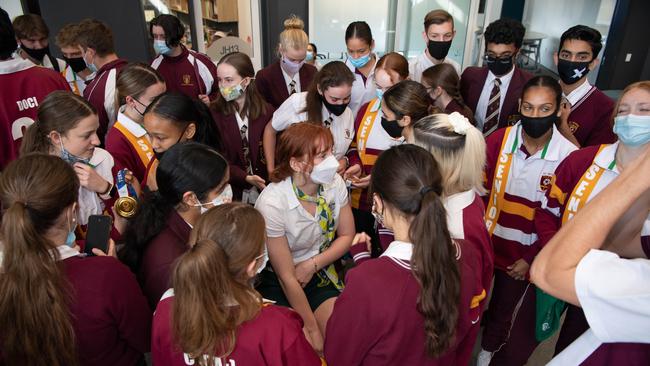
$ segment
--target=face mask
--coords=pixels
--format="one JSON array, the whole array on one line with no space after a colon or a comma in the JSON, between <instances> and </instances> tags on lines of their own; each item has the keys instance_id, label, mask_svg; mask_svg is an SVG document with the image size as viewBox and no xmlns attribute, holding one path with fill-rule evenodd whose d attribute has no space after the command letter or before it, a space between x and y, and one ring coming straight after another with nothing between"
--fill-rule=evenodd
<instances>
[{"instance_id":1,"label":"face mask","mask_svg":"<svg viewBox=\"0 0 650 366\"><path fill-rule=\"evenodd\" d=\"M143 117L147 107L149 107L148 106L139 101L137 98L133 97L132 98L135 102L143 107L144 107L145 111L141 112L135 107L133 107L134 110Z\"/></svg>"},{"instance_id":2,"label":"face mask","mask_svg":"<svg viewBox=\"0 0 650 366\"><path fill-rule=\"evenodd\" d=\"M328 184L332 183L335 177L337 171L339 167L339 163L332 154L315 166L310 174L310 178L314 183L323 184Z\"/></svg>"},{"instance_id":3,"label":"face mask","mask_svg":"<svg viewBox=\"0 0 650 366\"><path fill-rule=\"evenodd\" d=\"M313 53L307 53L306 58L305 60L308 61L310 61L314 60L314 56Z\"/></svg>"},{"instance_id":4,"label":"face mask","mask_svg":"<svg viewBox=\"0 0 650 366\"><path fill-rule=\"evenodd\" d=\"M503 58L487 57L486 60L488 69L496 76L501 76L506 74L512 69L513 65L513 57Z\"/></svg>"},{"instance_id":5,"label":"face mask","mask_svg":"<svg viewBox=\"0 0 650 366\"><path fill-rule=\"evenodd\" d=\"M324 95L320 95L323 103L329 112L337 116L339 116L344 113L348 105L348 103L340 104L332 104L327 101Z\"/></svg>"},{"instance_id":6,"label":"face mask","mask_svg":"<svg viewBox=\"0 0 650 366\"><path fill-rule=\"evenodd\" d=\"M65 245L69 247L74 247L74 246L76 242L75 225L74 224L77 220L73 217L77 214L75 214L74 209L73 211L72 224L69 224L69 231L67 236L66 239Z\"/></svg>"},{"instance_id":7,"label":"face mask","mask_svg":"<svg viewBox=\"0 0 650 366\"><path fill-rule=\"evenodd\" d=\"M644 145L650 142L650 116L645 116L630 114L626 115L615 117L614 131L617 135L620 141L627 146L636 147Z\"/></svg>"},{"instance_id":8,"label":"face mask","mask_svg":"<svg viewBox=\"0 0 650 366\"><path fill-rule=\"evenodd\" d=\"M32 49L27 47L21 43L21 49L26 53L32 58L38 61L42 61L44 59L45 55L49 54L49 47L47 47L39 49Z\"/></svg>"},{"instance_id":9,"label":"face mask","mask_svg":"<svg viewBox=\"0 0 650 366\"><path fill-rule=\"evenodd\" d=\"M379 226L380 225L383 227L385 227L384 222L384 218L382 214L378 212L377 212L375 204L373 200L373 204L371 209L371 213L373 216L377 225Z\"/></svg>"},{"instance_id":10,"label":"face mask","mask_svg":"<svg viewBox=\"0 0 650 366\"><path fill-rule=\"evenodd\" d=\"M210 206L213 207L232 202L233 193L230 184L227 184L221 193L211 201L206 203L200 203L192 206L195 207L199 207L202 215L210 209L204 206L212 205Z\"/></svg>"},{"instance_id":11,"label":"face mask","mask_svg":"<svg viewBox=\"0 0 650 366\"><path fill-rule=\"evenodd\" d=\"M380 88L376 88L376 97L381 100L383 97L384 91L381 89Z\"/></svg>"},{"instance_id":12,"label":"face mask","mask_svg":"<svg viewBox=\"0 0 650 366\"><path fill-rule=\"evenodd\" d=\"M548 116L544 117L527 117L521 114L522 127L525 133L532 138L538 138L545 134L548 130L552 128L553 125L557 120L556 112Z\"/></svg>"},{"instance_id":13,"label":"face mask","mask_svg":"<svg viewBox=\"0 0 650 366\"><path fill-rule=\"evenodd\" d=\"M557 67L560 78L564 84L570 85L575 83L588 74L589 70L588 66L591 62L574 62L566 60L560 59L559 58Z\"/></svg>"},{"instance_id":14,"label":"face mask","mask_svg":"<svg viewBox=\"0 0 650 366\"><path fill-rule=\"evenodd\" d=\"M257 268L256 273L256 274L260 274L263 271L266 266L268 262L268 253L266 249L265 249L263 254L255 258L255 261L261 259L261 263L259 267Z\"/></svg>"},{"instance_id":15,"label":"face mask","mask_svg":"<svg viewBox=\"0 0 650 366\"><path fill-rule=\"evenodd\" d=\"M220 87L220 92L223 97L226 101L232 101L238 98L243 94L244 90L240 83L233 86L225 87Z\"/></svg>"},{"instance_id":16,"label":"face mask","mask_svg":"<svg viewBox=\"0 0 650 366\"><path fill-rule=\"evenodd\" d=\"M400 126L397 120L389 121L386 118L382 117L381 120L381 124L384 129L388 134L390 136L393 138L398 138L402 136L402 132L404 128L404 127Z\"/></svg>"},{"instance_id":17,"label":"face mask","mask_svg":"<svg viewBox=\"0 0 650 366\"><path fill-rule=\"evenodd\" d=\"M364 66L369 62L370 58L370 51L369 53L356 59L351 57L348 57L348 59L353 66L358 69Z\"/></svg>"},{"instance_id":18,"label":"face mask","mask_svg":"<svg viewBox=\"0 0 650 366\"><path fill-rule=\"evenodd\" d=\"M300 69L305 62L304 60L299 62L296 62L288 60L287 58L283 56L281 65L286 72L292 75L294 75L299 72Z\"/></svg>"},{"instance_id":19,"label":"face mask","mask_svg":"<svg viewBox=\"0 0 650 366\"><path fill-rule=\"evenodd\" d=\"M80 162L84 164L89 165L90 158L84 158L74 155L64 148L64 146L61 139L60 139L61 158L65 161L71 165L74 165L75 163Z\"/></svg>"},{"instance_id":20,"label":"face mask","mask_svg":"<svg viewBox=\"0 0 650 366\"><path fill-rule=\"evenodd\" d=\"M89 63L85 58L85 57L82 56L83 59L86 66L91 72L91 73L95 73L99 70L98 69L93 63Z\"/></svg>"},{"instance_id":21,"label":"face mask","mask_svg":"<svg viewBox=\"0 0 650 366\"><path fill-rule=\"evenodd\" d=\"M165 40L154 40L153 43L153 47L156 54L160 54L165 55L169 54L171 52L171 48L167 45Z\"/></svg>"},{"instance_id":22,"label":"face mask","mask_svg":"<svg viewBox=\"0 0 650 366\"><path fill-rule=\"evenodd\" d=\"M86 69L86 64L83 59L82 57L70 58L63 57L64 61L68 64L73 71L74 73L78 73Z\"/></svg>"},{"instance_id":23,"label":"face mask","mask_svg":"<svg viewBox=\"0 0 650 366\"><path fill-rule=\"evenodd\" d=\"M451 46L452 41L437 41L429 40L427 45L427 49L430 55L434 58L438 60L444 60L448 54L448 52Z\"/></svg>"}]
</instances>

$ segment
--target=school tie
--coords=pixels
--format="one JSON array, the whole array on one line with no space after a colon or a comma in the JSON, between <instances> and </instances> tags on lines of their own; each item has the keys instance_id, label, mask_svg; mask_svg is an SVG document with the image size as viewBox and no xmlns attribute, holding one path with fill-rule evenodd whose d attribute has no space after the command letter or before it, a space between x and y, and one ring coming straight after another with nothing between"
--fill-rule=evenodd
<instances>
[{"instance_id":1,"label":"school tie","mask_svg":"<svg viewBox=\"0 0 650 366\"><path fill-rule=\"evenodd\" d=\"M486 137L494 131L498 126L500 103L500 89L501 81L498 77L494 81L494 85L490 94L489 100L487 108L485 121L483 127L483 133Z\"/></svg>"},{"instance_id":2,"label":"school tie","mask_svg":"<svg viewBox=\"0 0 650 366\"><path fill-rule=\"evenodd\" d=\"M330 115L324 122L323 120L324 125L326 128L330 128L331 125L333 121L333 117Z\"/></svg>"},{"instance_id":3,"label":"school tie","mask_svg":"<svg viewBox=\"0 0 650 366\"><path fill-rule=\"evenodd\" d=\"M252 166L250 159L250 148L249 141L247 135L247 130L248 126L247 125L243 125L240 130L240 134L242 142L242 147L244 159L244 162L247 168L247 174L252 175L253 175L253 171Z\"/></svg>"},{"instance_id":4,"label":"school tie","mask_svg":"<svg viewBox=\"0 0 650 366\"><path fill-rule=\"evenodd\" d=\"M289 94L290 95L291 95L297 92L295 87L296 85L296 84L295 80L292 80L289 84L290 89Z\"/></svg>"}]
</instances>

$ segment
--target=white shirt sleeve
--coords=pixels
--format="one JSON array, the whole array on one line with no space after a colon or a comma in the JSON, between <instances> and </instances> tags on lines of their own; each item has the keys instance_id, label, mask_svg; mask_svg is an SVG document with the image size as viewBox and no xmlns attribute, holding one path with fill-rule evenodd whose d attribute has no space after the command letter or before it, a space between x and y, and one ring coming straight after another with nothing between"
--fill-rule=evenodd
<instances>
[{"instance_id":1,"label":"white shirt sleeve","mask_svg":"<svg viewBox=\"0 0 650 366\"><path fill-rule=\"evenodd\" d=\"M299 98L301 98L303 93L295 93L282 103L274 113L271 122L273 128L277 131L282 131L289 127L292 124L300 122L305 118L301 116L300 110L304 107L304 103L300 103Z\"/></svg>"},{"instance_id":2,"label":"white shirt sleeve","mask_svg":"<svg viewBox=\"0 0 650 366\"><path fill-rule=\"evenodd\" d=\"M269 187L268 186L261 194L256 202L255 207L263 216L265 220L267 236L273 238L285 236L285 221L286 214L278 202L282 198L274 199L281 193L276 190L268 191Z\"/></svg>"},{"instance_id":3,"label":"white shirt sleeve","mask_svg":"<svg viewBox=\"0 0 650 366\"><path fill-rule=\"evenodd\" d=\"M348 203L348 190L344 180L343 179L339 174L336 174L334 183L336 188L336 193L337 197L336 199L340 206L341 207L345 207Z\"/></svg>"},{"instance_id":4,"label":"white shirt sleeve","mask_svg":"<svg viewBox=\"0 0 650 366\"><path fill-rule=\"evenodd\" d=\"M598 339L603 342L617 342L650 343L650 276L650 260L644 259L622 259L612 252L592 249L579 263L576 270L575 281L576 293L583 309L589 325Z\"/></svg>"}]
</instances>

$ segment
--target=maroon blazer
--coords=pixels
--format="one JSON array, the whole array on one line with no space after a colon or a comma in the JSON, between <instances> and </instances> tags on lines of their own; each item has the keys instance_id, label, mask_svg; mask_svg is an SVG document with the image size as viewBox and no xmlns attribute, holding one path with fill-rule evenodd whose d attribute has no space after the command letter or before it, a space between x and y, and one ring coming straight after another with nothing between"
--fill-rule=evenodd
<instances>
[{"instance_id":1,"label":"maroon blazer","mask_svg":"<svg viewBox=\"0 0 650 366\"><path fill-rule=\"evenodd\" d=\"M230 183L233 190L234 199L241 200L243 190L252 187L245 180L247 173L241 137L239 127L235 115L225 115L211 107L213 117L222 136L224 147L224 155L230 166ZM275 110L272 106L267 104L266 111L257 118L248 122L248 135L250 150L250 158L252 165L254 174L268 181L268 177L262 144L263 134L266 124L270 122Z\"/></svg>"},{"instance_id":2,"label":"maroon blazer","mask_svg":"<svg viewBox=\"0 0 650 366\"><path fill-rule=\"evenodd\" d=\"M515 66L514 72L505 96L504 102L500 111L498 128L504 127L515 123L519 120L518 105L518 100L521 96L523 87L527 81L531 79L533 75ZM467 105L476 116L476 108L488 74L488 67L468 67L463 72L461 76L461 92L463 99Z\"/></svg>"},{"instance_id":3,"label":"maroon blazer","mask_svg":"<svg viewBox=\"0 0 650 366\"><path fill-rule=\"evenodd\" d=\"M255 80L257 88L260 93L266 100L270 104L276 109L289 97L288 91L280 65L280 59L272 64L257 72ZM299 71L301 91L306 91L313 79L317 71L316 67L308 64L304 64Z\"/></svg>"}]
</instances>

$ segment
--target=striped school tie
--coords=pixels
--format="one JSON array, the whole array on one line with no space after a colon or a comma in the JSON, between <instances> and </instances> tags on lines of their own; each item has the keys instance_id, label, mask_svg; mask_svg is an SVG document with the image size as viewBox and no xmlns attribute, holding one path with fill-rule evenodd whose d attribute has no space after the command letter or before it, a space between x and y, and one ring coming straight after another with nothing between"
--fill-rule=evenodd
<instances>
[{"instance_id":1,"label":"striped school tie","mask_svg":"<svg viewBox=\"0 0 650 366\"><path fill-rule=\"evenodd\" d=\"M290 89L289 94L290 95L291 95L297 92L295 87L296 85L296 84L295 80L292 80L289 84Z\"/></svg>"},{"instance_id":2,"label":"striped school tie","mask_svg":"<svg viewBox=\"0 0 650 366\"><path fill-rule=\"evenodd\" d=\"M489 100L487 108L485 121L483 127L483 133L486 137L496 130L498 126L499 115L500 105L500 98L501 94L500 89L501 81L498 77L494 81L494 85L490 94Z\"/></svg>"},{"instance_id":3,"label":"striped school tie","mask_svg":"<svg viewBox=\"0 0 650 366\"><path fill-rule=\"evenodd\" d=\"M242 147L244 158L244 164L247 166L246 170L248 175L253 175L252 164L250 158L250 148L249 141L247 135L247 131L248 127L247 125L243 125L240 130L240 134L242 143Z\"/></svg>"},{"instance_id":4,"label":"striped school tie","mask_svg":"<svg viewBox=\"0 0 650 366\"><path fill-rule=\"evenodd\" d=\"M333 117L331 116L329 116L324 122L323 120L324 125L326 128L330 128L331 125L333 121Z\"/></svg>"}]
</instances>

